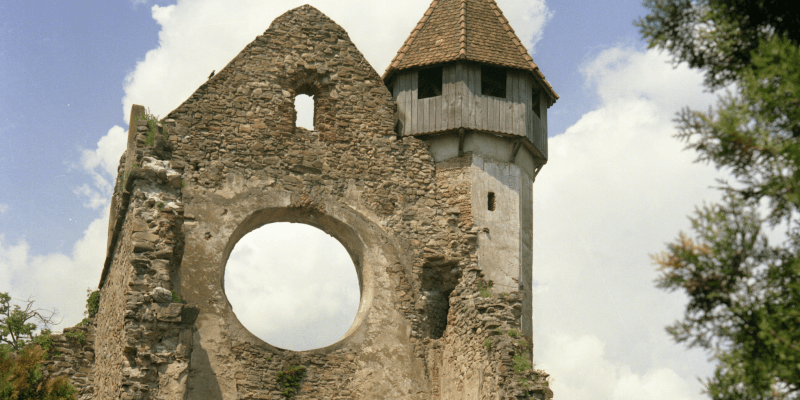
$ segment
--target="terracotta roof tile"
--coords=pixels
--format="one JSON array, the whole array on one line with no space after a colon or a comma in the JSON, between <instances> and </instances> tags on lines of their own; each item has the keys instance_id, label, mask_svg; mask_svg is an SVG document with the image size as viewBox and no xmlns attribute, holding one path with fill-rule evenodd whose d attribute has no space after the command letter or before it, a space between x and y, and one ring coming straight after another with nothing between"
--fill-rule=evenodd
<instances>
[{"instance_id":1,"label":"terracotta roof tile","mask_svg":"<svg viewBox=\"0 0 800 400\"><path fill-rule=\"evenodd\" d=\"M531 71L541 82L554 100L559 98L544 77L504 16L494 0L433 0L430 6L394 58L384 74L384 79L388 79L393 73L399 70L459 60L467 60Z\"/></svg>"}]
</instances>

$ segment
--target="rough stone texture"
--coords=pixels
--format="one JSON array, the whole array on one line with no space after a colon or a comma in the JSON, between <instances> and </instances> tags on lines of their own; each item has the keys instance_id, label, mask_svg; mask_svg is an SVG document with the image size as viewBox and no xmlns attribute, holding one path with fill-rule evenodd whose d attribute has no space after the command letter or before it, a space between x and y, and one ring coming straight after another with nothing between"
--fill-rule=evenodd
<instances>
[{"instance_id":1,"label":"rough stone texture","mask_svg":"<svg viewBox=\"0 0 800 400\"><path fill-rule=\"evenodd\" d=\"M524 307L530 307L529 286L498 280L498 286L490 289L488 271L502 271L506 256L517 260L521 250L483 252L476 198L484 163L502 171L520 171L520 166L468 153L436 159L432 143L411 136L398 139L393 131L396 107L385 84L349 39L345 31L313 7L304 6L285 13L222 70L158 124L137 118L145 108L133 106L128 148L121 162L111 211L108 254L100 285L102 294L96 325L94 376L81 389L103 399L282 399L276 375L294 364L307 367L296 399L544 399L552 397L543 372L530 369L514 370L513 357L530 363L532 352L530 330L523 325ZM352 256L361 288L361 304L352 327L337 344L300 353L277 348L252 335L236 318L224 292L224 271L229 254L239 239L252 230L271 222L298 222L315 226L337 238ZM295 127L294 98L298 93L315 96L315 131ZM510 235L526 235L523 211L527 204L505 217L517 222ZM518 195L514 202L531 201L530 196ZM518 183L511 191L530 190Z\"/></svg>"},{"instance_id":2,"label":"rough stone texture","mask_svg":"<svg viewBox=\"0 0 800 400\"><path fill-rule=\"evenodd\" d=\"M51 356L43 364L43 372L54 377L66 375L77 390L76 400L95 399L94 372L93 366L95 359L94 343L95 339L94 319L91 319L87 325L64 329L64 334L57 334L51 335L53 348L50 352Z\"/></svg>"}]
</instances>

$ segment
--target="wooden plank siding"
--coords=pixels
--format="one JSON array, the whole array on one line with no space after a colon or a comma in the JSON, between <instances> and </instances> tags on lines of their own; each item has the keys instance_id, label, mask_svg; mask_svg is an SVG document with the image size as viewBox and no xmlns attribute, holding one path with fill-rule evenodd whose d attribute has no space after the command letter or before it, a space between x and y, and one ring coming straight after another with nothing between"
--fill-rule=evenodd
<instances>
[{"instance_id":1,"label":"wooden plank siding","mask_svg":"<svg viewBox=\"0 0 800 400\"><path fill-rule=\"evenodd\" d=\"M404 82L404 89L406 93L404 97L404 104L406 108L404 128L404 134L411 134L411 129L413 122L413 102L411 90L411 74L403 74Z\"/></svg>"},{"instance_id":2,"label":"wooden plank siding","mask_svg":"<svg viewBox=\"0 0 800 400\"><path fill-rule=\"evenodd\" d=\"M418 125L420 118L419 114L418 93L418 75L417 71L412 71L409 75L411 87L411 97L410 95L412 105L410 113L412 117L410 123L410 130L409 134L412 135L416 134L418 131Z\"/></svg>"},{"instance_id":3,"label":"wooden plank siding","mask_svg":"<svg viewBox=\"0 0 800 400\"><path fill-rule=\"evenodd\" d=\"M533 109L532 88L535 83L534 79L528 72L509 69L507 75L506 98L481 95L481 64L458 62L443 65L442 95L418 100L418 71L405 71L397 74L394 84L394 96L398 105L398 119L402 122L402 135L414 135L439 132L464 128L470 130L480 130L527 137L536 148L540 149L543 155L547 155L547 123L546 116L548 99L541 90L539 103L541 118L536 116Z\"/></svg>"}]
</instances>

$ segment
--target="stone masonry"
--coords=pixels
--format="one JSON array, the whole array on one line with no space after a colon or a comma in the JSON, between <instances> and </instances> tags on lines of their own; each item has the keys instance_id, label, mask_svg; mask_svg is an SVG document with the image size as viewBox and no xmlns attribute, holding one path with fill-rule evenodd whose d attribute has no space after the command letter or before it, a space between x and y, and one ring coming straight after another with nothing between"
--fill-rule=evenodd
<instances>
[{"instance_id":1,"label":"stone masonry","mask_svg":"<svg viewBox=\"0 0 800 400\"><path fill-rule=\"evenodd\" d=\"M480 227L474 224L469 177L470 153L437 164L426 142L417 137L399 137L394 131L396 106L388 89L342 28L313 7L305 5L285 13L179 107L159 121L148 120L144 106L133 106L127 151L121 160L111 212L107 258L100 285L102 295L99 312L91 323L91 343L76 350L74 363L57 359L54 368L81 382L82 399L284 399L277 375L294 365L306 367L295 399L550 399L546 373L532 369L532 338L522 333L523 291L495 291L478 264ZM336 237L351 254L361 287L361 303L353 326L339 342L324 348L300 352L277 348L254 336L237 320L224 292L224 271L228 256L238 240L253 229L272 222L297 222L314 226ZM314 131L295 127L294 97L299 94L312 95L315 102Z\"/></svg>"}]
</instances>

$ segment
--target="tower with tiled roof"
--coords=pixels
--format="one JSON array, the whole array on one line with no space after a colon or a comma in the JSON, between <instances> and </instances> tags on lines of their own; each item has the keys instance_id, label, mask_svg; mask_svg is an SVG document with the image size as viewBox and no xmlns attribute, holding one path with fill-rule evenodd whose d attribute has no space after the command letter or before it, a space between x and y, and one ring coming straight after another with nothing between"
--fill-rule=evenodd
<instances>
[{"instance_id":1,"label":"tower with tiled roof","mask_svg":"<svg viewBox=\"0 0 800 400\"><path fill-rule=\"evenodd\" d=\"M533 222L532 200L534 179L547 160L547 110L558 98L494 0L434 0L382 76L397 104L395 131L400 137L413 136L428 142L437 166L437 180L450 180L449 184L459 186L470 204L463 204L461 223L470 224L477 234L477 262L487 280L493 281L495 292L522 292L524 301L520 324L526 337L531 337L532 234ZM463 215L468 208L469 219Z\"/></svg>"}]
</instances>

